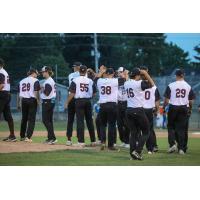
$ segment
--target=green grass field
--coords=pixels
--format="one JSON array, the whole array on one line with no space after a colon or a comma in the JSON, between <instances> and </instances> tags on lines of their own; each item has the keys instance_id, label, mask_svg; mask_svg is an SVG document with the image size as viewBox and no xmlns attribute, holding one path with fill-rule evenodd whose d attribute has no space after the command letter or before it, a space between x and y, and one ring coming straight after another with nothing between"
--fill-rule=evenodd
<instances>
[{"instance_id":1,"label":"green grass field","mask_svg":"<svg viewBox=\"0 0 200 200\"><path fill-rule=\"evenodd\" d=\"M152 155L144 154L144 161L130 161L129 158L128 150L122 148L120 152L115 152L94 150L62 150L52 152L30 153L16 153L0 154L0 165L3 166L65 166L124 166L134 165L149 166L160 166L164 165L168 166L170 165L175 166L179 166L200 165L200 139L196 139L192 138L189 142L190 151L186 155L182 156L175 154L170 154L170 155L166 153L167 146L167 142L166 138L159 138L158 141L160 151L157 153ZM35 137L33 142L39 142L43 141L43 137ZM63 137L58 137L59 143L64 143L66 139Z\"/></svg>"},{"instance_id":2,"label":"green grass field","mask_svg":"<svg viewBox=\"0 0 200 200\"><path fill-rule=\"evenodd\" d=\"M158 141L159 148L159 152L153 155L149 155L145 152L143 161L129 161L129 153L127 149L123 149L119 152L104 151L100 151L95 149L87 150L62 150L50 152L32 153L8 153L6 154L0 153L0 165L3 166L134 166L138 165L143 166L193 166L200 165L200 138L189 138L189 150L187 154L183 156L177 154L167 154L166 151L168 147L167 138L159 138ZM65 124L60 122L55 124L56 130L65 130ZM33 142L40 143L44 140L44 137L34 136L33 138ZM60 144L64 144L66 142L66 138L62 136L57 138ZM37 123L36 130L44 130L42 123ZM0 131L7 131L7 128L3 122L3 127L1 123ZM19 124L16 124L16 130L18 130ZM89 139L86 137L86 143L89 143ZM76 142L76 138L74 136L73 140Z\"/></svg>"}]
</instances>

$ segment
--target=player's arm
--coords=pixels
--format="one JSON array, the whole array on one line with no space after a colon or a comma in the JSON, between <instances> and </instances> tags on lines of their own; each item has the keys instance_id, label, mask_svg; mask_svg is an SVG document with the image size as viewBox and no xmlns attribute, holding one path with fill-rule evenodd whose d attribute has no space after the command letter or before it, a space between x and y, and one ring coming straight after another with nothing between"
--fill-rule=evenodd
<instances>
[{"instance_id":1,"label":"player's arm","mask_svg":"<svg viewBox=\"0 0 200 200\"><path fill-rule=\"evenodd\" d=\"M189 101L189 114L193 113L192 112L192 108L195 97L195 94L192 89L191 89L189 93L188 99Z\"/></svg>"},{"instance_id":2,"label":"player's arm","mask_svg":"<svg viewBox=\"0 0 200 200\"><path fill-rule=\"evenodd\" d=\"M20 91L20 85L18 85L17 98L17 109L20 110L21 110L21 99L19 95Z\"/></svg>"},{"instance_id":3,"label":"player's arm","mask_svg":"<svg viewBox=\"0 0 200 200\"><path fill-rule=\"evenodd\" d=\"M0 73L0 91L2 91L4 87L5 80L5 76L4 75Z\"/></svg>"},{"instance_id":4,"label":"player's arm","mask_svg":"<svg viewBox=\"0 0 200 200\"><path fill-rule=\"evenodd\" d=\"M102 65L99 70L100 71L96 74L96 78L101 78L106 71L106 67L103 65Z\"/></svg>"},{"instance_id":5,"label":"player's arm","mask_svg":"<svg viewBox=\"0 0 200 200\"><path fill-rule=\"evenodd\" d=\"M140 70L140 73L145 76L146 79L151 87L153 87L155 84L153 80L150 76L147 71L143 70Z\"/></svg>"},{"instance_id":6,"label":"player's arm","mask_svg":"<svg viewBox=\"0 0 200 200\"><path fill-rule=\"evenodd\" d=\"M70 102L74 97L76 92L76 86L75 82L72 81L72 82L69 88L69 92L70 92L67 99L65 103L65 106L64 106L66 110Z\"/></svg>"},{"instance_id":7,"label":"player's arm","mask_svg":"<svg viewBox=\"0 0 200 200\"><path fill-rule=\"evenodd\" d=\"M169 104L169 101L171 97L171 90L169 86L167 86L167 87L164 94L165 99L164 100L163 108L165 111L165 107Z\"/></svg>"},{"instance_id":8,"label":"player's arm","mask_svg":"<svg viewBox=\"0 0 200 200\"><path fill-rule=\"evenodd\" d=\"M38 104L40 104L40 93L39 92L41 88L40 89L40 85L39 81L37 81L35 82L33 88L34 86L34 93Z\"/></svg>"},{"instance_id":9,"label":"player's arm","mask_svg":"<svg viewBox=\"0 0 200 200\"><path fill-rule=\"evenodd\" d=\"M160 94L158 88L156 88L155 93L155 109L156 115L159 111L160 101L161 96L160 98Z\"/></svg>"},{"instance_id":10,"label":"player's arm","mask_svg":"<svg viewBox=\"0 0 200 200\"><path fill-rule=\"evenodd\" d=\"M92 89L93 87L93 97L96 95L97 91L97 87L95 83L93 81Z\"/></svg>"}]
</instances>

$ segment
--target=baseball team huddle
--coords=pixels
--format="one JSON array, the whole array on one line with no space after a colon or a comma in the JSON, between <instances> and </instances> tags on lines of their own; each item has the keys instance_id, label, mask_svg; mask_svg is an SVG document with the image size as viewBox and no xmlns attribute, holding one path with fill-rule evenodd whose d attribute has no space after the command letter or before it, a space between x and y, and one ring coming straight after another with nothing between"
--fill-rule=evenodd
<instances>
[{"instance_id":1,"label":"baseball team huddle","mask_svg":"<svg viewBox=\"0 0 200 200\"><path fill-rule=\"evenodd\" d=\"M92 148L99 145L101 150L108 149L113 151L118 150L117 144L117 128L121 143L120 147L126 148L130 149L130 155L132 160L143 160L142 154L145 144L149 155L158 151L158 147L154 127L154 117L159 110L160 101L161 97L157 87L148 72L148 68L144 66L137 68L133 68L129 71L122 66L116 71L112 68L106 67L102 65L97 73L79 62L76 62L72 65L74 72L69 75L69 82L68 97L64 105L67 110L67 129L66 133L67 139L66 146L72 146L73 124L76 115L77 128L76 129L78 142L78 146L85 147L85 131L84 122L86 121ZM47 130L47 138L44 143L51 145L57 142L53 124L53 116L56 99L56 84L52 77L53 73L51 67L44 66L39 73L36 69L30 69L26 77L20 81L18 88L18 93L17 104L22 113L20 133L20 141L32 142L32 137L34 130L38 105L42 102L42 121ZM195 95L190 85L184 79L184 71L181 69L176 69L176 80L168 85L164 93L164 101L163 108L169 105L168 114L168 140L169 146L168 153L178 152L181 156L187 152L188 134L188 125L194 99ZM10 100L11 102L9 75L4 69L5 65L4 60L0 58L0 116L2 112L7 123L11 134L2 141L13 142L17 141L14 131L14 124L10 108ZM96 138L93 117L92 100L96 94L98 98L99 111L96 117L97 140ZM40 83L37 78L40 73L44 79Z\"/></svg>"}]
</instances>

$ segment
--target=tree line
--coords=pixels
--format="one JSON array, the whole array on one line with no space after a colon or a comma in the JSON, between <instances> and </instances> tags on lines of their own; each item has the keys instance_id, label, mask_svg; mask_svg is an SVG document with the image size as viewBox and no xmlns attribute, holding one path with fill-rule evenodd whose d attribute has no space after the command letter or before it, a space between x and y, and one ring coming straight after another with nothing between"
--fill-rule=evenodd
<instances>
[{"instance_id":1,"label":"tree line","mask_svg":"<svg viewBox=\"0 0 200 200\"><path fill-rule=\"evenodd\" d=\"M92 55L92 50L94 49L93 42L94 38L92 33L83 34L79 33L69 34L45 33L27 33L5 34L0 34L0 55L6 62L7 68L11 75L13 80L17 81L25 75L29 68L32 67L40 69L44 65L49 65L53 67L58 66L58 76L65 77L71 72L71 66L74 61L79 61L94 69L94 58ZM125 66L129 70L133 67L144 65L148 66L152 75L160 75L169 74L175 67L190 68L199 68L200 58L200 46L198 45L194 48L197 53L195 57L198 61L196 63L192 62L188 57L189 54L175 44L166 42L166 35L162 33L103 33L97 34L98 38L98 51L100 52L99 65L103 64L107 66L113 67L116 69L121 66Z\"/></svg>"}]
</instances>

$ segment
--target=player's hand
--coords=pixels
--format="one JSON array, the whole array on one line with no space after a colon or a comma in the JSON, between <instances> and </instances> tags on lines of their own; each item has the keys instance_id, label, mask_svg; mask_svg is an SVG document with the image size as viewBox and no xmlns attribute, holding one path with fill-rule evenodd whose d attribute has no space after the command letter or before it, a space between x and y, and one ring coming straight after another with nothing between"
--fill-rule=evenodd
<instances>
[{"instance_id":1,"label":"player's hand","mask_svg":"<svg viewBox=\"0 0 200 200\"><path fill-rule=\"evenodd\" d=\"M148 71L143 70L140 70L140 74L143 75L149 74L146 72Z\"/></svg>"}]
</instances>

